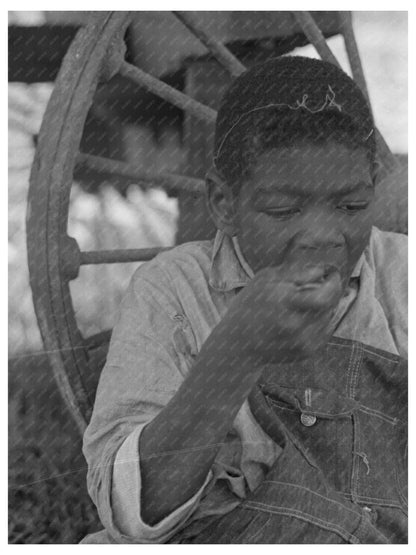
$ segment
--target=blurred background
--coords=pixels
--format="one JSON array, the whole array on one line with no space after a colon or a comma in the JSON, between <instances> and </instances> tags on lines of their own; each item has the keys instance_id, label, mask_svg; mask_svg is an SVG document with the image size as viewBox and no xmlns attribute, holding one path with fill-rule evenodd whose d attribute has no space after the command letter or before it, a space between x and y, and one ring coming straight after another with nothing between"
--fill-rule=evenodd
<instances>
[{"instance_id":1,"label":"blurred background","mask_svg":"<svg viewBox=\"0 0 416 555\"><path fill-rule=\"evenodd\" d=\"M100 529L98 518L85 488L85 464L81 452L81 438L56 389L42 344L34 312L28 274L25 229L25 216L29 177L41 122L63 57L80 26L85 25L86 12L38 12L9 12L9 147L8 158L9 182L9 542L14 543L77 543L86 533ZM118 181L80 172L73 180L68 230L83 250L167 246L213 234L207 219L183 218L197 209L202 213L201 198L170 196L158 187L145 191L132 181ZM115 80L107 89L97 92L81 144L84 152L134 163L149 170L166 171L203 176L202 169L195 168L189 156L189 143L184 135L184 116L180 110L150 95L145 95L131 84ZM376 122L391 149L407 164L407 12L353 12L353 22ZM70 284L79 329L87 336L112 328L123 292L137 263L83 267L78 278ZM189 47L188 30L173 26L171 34L164 37L159 51L147 52L143 27L153 35L163 32L163 11L137 15L126 36L127 59L180 89L184 87L189 55L204 57L204 51ZM266 34L259 39L229 41L229 47L249 58L254 47L273 52L282 45ZM334 35L327 42L345 70L350 73L342 37ZM311 45L292 48L298 43L286 42L282 51L318 57ZM123 106L115 109L116 101Z\"/></svg>"}]
</instances>

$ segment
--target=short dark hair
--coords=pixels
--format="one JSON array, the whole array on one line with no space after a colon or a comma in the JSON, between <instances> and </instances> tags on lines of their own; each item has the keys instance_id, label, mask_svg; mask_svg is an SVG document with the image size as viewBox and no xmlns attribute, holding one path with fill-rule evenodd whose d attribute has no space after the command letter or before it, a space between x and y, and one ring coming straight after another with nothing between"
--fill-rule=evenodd
<instances>
[{"instance_id":1,"label":"short dark hair","mask_svg":"<svg viewBox=\"0 0 416 555\"><path fill-rule=\"evenodd\" d=\"M215 130L214 165L234 191L238 193L241 182L249 173L261 153L273 148L290 147L306 143L321 144L337 142L353 149L362 148L366 150L370 164L374 167L376 155L376 145L373 119L370 108L362 92L353 80L339 68L321 60L296 56L284 56L272 59L252 67L235 79L223 97L218 113Z\"/></svg>"},{"instance_id":2,"label":"short dark hair","mask_svg":"<svg viewBox=\"0 0 416 555\"><path fill-rule=\"evenodd\" d=\"M360 148L365 149L371 170L373 172L375 165L376 147L374 137L370 137L364 142L361 137L360 131L349 118L333 113L308 114L296 112L292 113L268 110L250 114L242 124L238 133L231 134L216 161L217 168L233 191L234 195L238 195L243 180L248 178L258 159L262 153L275 148L287 148L310 144L322 145L334 142L348 147L354 150Z\"/></svg>"}]
</instances>

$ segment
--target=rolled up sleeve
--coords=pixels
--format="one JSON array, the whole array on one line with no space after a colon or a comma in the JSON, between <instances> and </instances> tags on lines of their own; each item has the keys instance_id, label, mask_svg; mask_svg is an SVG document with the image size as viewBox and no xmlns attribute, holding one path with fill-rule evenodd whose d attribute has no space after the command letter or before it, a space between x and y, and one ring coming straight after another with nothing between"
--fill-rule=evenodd
<instances>
[{"instance_id":1,"label":"rolled up sleeve","mask_svg":"<svg viewBox=\"0 0 416 555\"><path fill-rule=\"evenodd\" d=\"M119 449L115 460L113 472L112 503L114 518L118 529L125 535L139 539L141 543L164 543L178 531L186 522L196 509L206 487L212 478L212 471L209 472L203 485L190 499L156 524L151 526L142 520L140 504L141 498L141 479L139 445L139 438L144 425L137 427L135 431L128 436Z\"/></svg>"}]
</instances>

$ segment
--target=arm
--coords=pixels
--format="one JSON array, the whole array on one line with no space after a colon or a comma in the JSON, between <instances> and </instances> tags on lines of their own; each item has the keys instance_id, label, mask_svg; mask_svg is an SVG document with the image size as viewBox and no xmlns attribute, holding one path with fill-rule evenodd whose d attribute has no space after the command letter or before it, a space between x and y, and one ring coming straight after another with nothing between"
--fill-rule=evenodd
<instances>
[{"instance_id":1,"label":"arm","mask_svg":"<svg viewBox=\"0 0 416 555\"><path fill-rule=\"evenodd\" d=\"M92 418L84 436L84 452L88 465L88 490L98 509L101 521L115 542L155 543L167 537L186 521L196 509L212 474L206 473L206 481L184 505L155 526L151 526L143 517L141 466L139 450L139 431L143 428L165 408L180 388L195 361L197 334L188 327L183 335L184 325L178 323L177 314L183 314L183 309L165 271L156 260L140 267L131 281L120 308L118 320L115 325L106 364L101 374L96 396ZM175 476L171 466L168 484Z\"/></svg>"},{"instance_id":2,"label":"arm","mask_svg":"<svg viewBox=\"0 0 416 555\"><path fill-rule=\"evenodd\" d=\"M233 304L225 317L213 331L203 347L191 371L171 401L143 430L139 447L142 476L142 512L144 520L153 525L181 505L200 488L215 458L216 454L238 411L257 380L265 363L304 358L325 343L328 337L328 325L334 306L340 295L340 279L334 275L325 282L310 286L310 280L320 280L323 272L315 270L302 277L298 272L299 284L289 281L275 269L268 269L257 276Z\"/></svg>"},{"instance_id":3,"label":"arm","mask_svg":"<svg viewBox=\"0 0 416 555\"><path fill-rule=\"evenodd\" d=\"M231 337L220 323L214 330L202 348L192 369L171 401L142 431L139 448L142 478L142 515L144 520L152 525L156 523L187 501L202 485L221 445L235 418L238 411L254 385L261 371L261 366L255 358L239 355L238 342Z\"/></svg>"}]
</instances>

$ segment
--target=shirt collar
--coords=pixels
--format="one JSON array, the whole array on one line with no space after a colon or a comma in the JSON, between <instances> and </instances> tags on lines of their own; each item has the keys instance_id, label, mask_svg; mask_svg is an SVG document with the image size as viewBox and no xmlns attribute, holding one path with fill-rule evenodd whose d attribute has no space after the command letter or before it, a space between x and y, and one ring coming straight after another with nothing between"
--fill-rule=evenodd
<instances>
[{"instance_id":1,"label":"shirt collar","mask_svg":"<svg viewBox=\"0 0 416 555\"><path fill-rule=\"evenodd\" d=\"M222 231L218 229L214 241L209 278L209 285L216 290L224 292L232 290L246 285L254 275L243 255L240 248L236 237L230 237ZM350 278L359 278L364 260L364 252L355 266Z\"/></svg>"},{"instance_id":2,"label":"shirt collar","mask_svg":"<svg viewBox=\"0 0 416 555\"><path fill-rule=\"evenodd\" d=\"M215 290L226 292L246 285L253 275L239 248L235 249L236 242L231 237L218 229L214 241L209 279L209 283Z\"/></svg>"}]
</instances>

